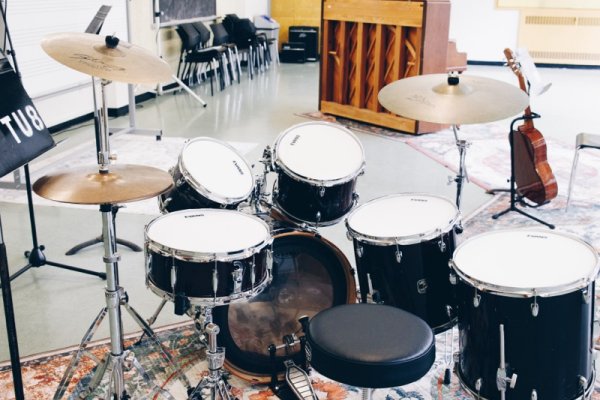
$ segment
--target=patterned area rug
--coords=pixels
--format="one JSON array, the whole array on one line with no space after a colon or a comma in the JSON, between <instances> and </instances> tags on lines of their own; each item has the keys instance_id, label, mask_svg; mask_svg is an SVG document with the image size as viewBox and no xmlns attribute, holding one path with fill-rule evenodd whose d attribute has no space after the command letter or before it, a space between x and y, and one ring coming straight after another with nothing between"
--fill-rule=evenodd
<instances>
[{"instance_id":1,"label":"patterned area rug","mask_svg":"<svg viewBox=\"0 0 600 400\"><path fill-rule=\"evenodd\" d=\"M121 134L112 136L110 142L111 152L118 155L117 164L131 164L151 166L166 171L177 164L179 156L185 144L188 139L177 137L164 137L159 141L149 136L139 136L128 134ZM96 164L95 145L93 141L88 141L48 157L39 158L30 164L30 170L32 183L46 174L58 171L67 171L74 168L92 166ZM155 215L160 213L156 198L129 203L119 212L124 212ZM0 202L27 204L26 190L0 189ZM96 210L98 206L90 206L52 202L34 194L33 198L35 205L71 207ZM242 154L246 154L256 147L257 143L241 142L228 142ZM1 179L5 182L12 178L11 173Z\"/></svg>"},{"instance_id":2,"label":"patterned area rug","mask_svg":"<svg viewBox=\"0 0 600 400\"><path fill-rule=\"evenodd\" d=\"M154 344L146 340L136 344L139 334L130 336L126 341L126 345L134 354L149 377L148 383L134 370L125 373L127 389L132 399L165 399L164 391L177 400L187 398L185 387L178 378L174 368L167 363ZM436 359L428 374L416 382L402 387L375 390L373 398L377 400L466 400L472 398L461 386L455 373L451 374L451 384L443 385L444 372L448 364L444 351L446 343L446 334L442 333L436 336ZM174 327L161 329L158 333L159 340L176 359L192 386L208 373L204 350L192 325L187 323ZM30 358L23 362L23 376L25 384L26 399L39 400L52 398L60 380L71 359L74 349L69 349L51 354ZM80 397L86 392L96 364L91 359L84 357L78 368L64 398L75 399L94 399L103 398L108 383L105 378L93 393ZM324 377L313 370L310 375L313 386L319 399L328 400L361 399L362 393L358 388L338 383ZM229 380L234 395L240 399L259 400L278 399L267 386L247 381L232 375ZM12 400L14 397L9 365L0 365L0 391L3 399ZM87 347L97 358L102 358L109 348L106 340ZM597 379L592 400L600 400L600 383ZM454 352L458 348L456 330L453 339Z\"/></svg>"}]
</instances>

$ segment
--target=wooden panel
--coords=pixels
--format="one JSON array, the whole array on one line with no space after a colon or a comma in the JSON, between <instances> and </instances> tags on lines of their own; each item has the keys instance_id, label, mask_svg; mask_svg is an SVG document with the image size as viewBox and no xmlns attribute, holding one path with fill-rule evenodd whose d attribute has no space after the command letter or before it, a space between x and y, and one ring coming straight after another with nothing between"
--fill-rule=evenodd
<instances>
[{"instance_id":1,"label":"wooden panel","mask_svg":"<svg viewBox=\"0 0 600 400\"><path fill-rule=\"evenodd\" d=\"M421 58L422 60L420 74L442 73L446 71L446 66L449 35L450 9L450 4L446 1L427 1L425 8L425 22L422 31L423 49Z\"/></svg>"},{"instance_id":2,"label":"wooden panel","mask_svg":"<svg viewBox=\"0 0 600 400\"><path fill-rule=\"evenodd\" d=\"M321 112L340 116L355 120L357 120L406 132L416 132L416 121L404 118L388 113L378 113L367 109L354 107L350 105L342 105L331 102L321 101Z\"/></svg>"},{"instance_id":3,"label":"wooden panel","mask_svg":"<svg viewBox=\"0 0 600 400\"><path fill-rule=\"evenodd\" d=\"M399 1L371 0L328 0L324 2L323 11L323 19L360 22L393 25L398 25L418 27L422 26L423 18L423 2Z\"/></svg>"},{"instance_id":4,"label":"wooden panel","mask_svg":"<svg viewBox=\"0 0 600 400\"><path fill-rule=\"evenodd\" d=\"M384 110L378 100L378 94L383 86L399 79L424 73L442 73L446 71L450 5L448 0L410 1L368 0L325 0L323 4L323 47L321 71L320 111L411 133L424 133L443 129L441 125L410 120Z\"/></svg>"}]
</instances>

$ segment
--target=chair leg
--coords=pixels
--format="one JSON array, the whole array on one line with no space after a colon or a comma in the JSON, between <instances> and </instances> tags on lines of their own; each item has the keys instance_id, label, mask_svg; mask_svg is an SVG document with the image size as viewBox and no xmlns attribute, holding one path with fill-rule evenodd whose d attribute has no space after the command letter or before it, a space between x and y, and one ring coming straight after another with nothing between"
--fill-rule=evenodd
<instances>
[{"instance_id":1,"label":"chair leg","mask_svg":"<svg viewBox=\"0 0 600 400\"><path fill-rule=\"evenodd\" d=\"M237 71L238 75L238 83L241 83L241 74L242 76L241 62L238 50L236 45L236 47L234 47L234 51L236 60Z\"/></svg>"},{"instance_id":2,"label":"chair leg","mask_svg":"<svg viewBox=\"0 0 600 400\"><path fill-rule=\"evenodd\" d=\"M568 194L565 211L568 211L569 206L571 197L572 189L574 182L576 173L576 169L578 162L580 148L576 148L571 171L568 190Z\"/></svg>"}]
</instances>

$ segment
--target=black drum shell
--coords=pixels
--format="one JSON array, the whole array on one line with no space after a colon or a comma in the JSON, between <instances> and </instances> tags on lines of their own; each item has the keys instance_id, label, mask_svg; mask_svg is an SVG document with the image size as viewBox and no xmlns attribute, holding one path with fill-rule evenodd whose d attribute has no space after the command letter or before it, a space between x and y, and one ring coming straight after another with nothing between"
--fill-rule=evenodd
<instances>
[{"instance_id":1,"label":"black drum shell","mask_svg":"<svg viewBox=\"0 0 600 400\"><path fill-rule=\"evenodd\" d=\"M170 190L161 194L159 203L162 213L178 211L187 209L206 208L236 209L241 201L228 204L221 203L211 200L193 188L189 182L184 177L177 164L170 172L176 185Z\"/></svg>"},{"instance_id":2,"label":"black drum shell","mask_svg":"<svg viewBox=\"0 0 600 400\"><path fill-rule=\"evenodd\" d=\"M448 263L451 258L455 248L455 236L452 229L445 234L430 240L408 245L374 245L353 238L361 298L361 302L366 302L369 291L369 284L367 274L370 274L373 290L378 292L379 301L415 314L427 322L434 332L438 333L448 329L454 324L456 303L454 287L450 282L450 270ZM396 254L397 249L402 253L401 263L397 263ZM427 286L424 292L422 289L423 279ZM440 248L439 241L443 242L444 252ZM452 307L452 313L448 315L448 306ZM362 253L359 258L358 253Z\"/></svg>"},{"instance_id":3,"label":"black drum shell","mask_svg":"<svg viewBox=\"0 0 600 400\"><path fill-rule=\"evenodd\" d=\"M159 253L151 250L146 245L146 257L148 264L148 278L151 284L164 292L193 299L195 298L209 300L215 297L213 289L213 270L215 262L202 262L186 261ZM240 262L243 266L243 271L241 291L245 292L256 288L268 277L266 252L270 247L266 247L254 255L234 261L217 261L217 281L218 279L216 298L226 298L234 294L234 286L232 273ZM171 275L174 267L176 276L175 289L171 282ZM252 263L255 263L254 286L252 282Z\"/></svg>"},{"instance_id":4,"label":"black drum shell","mask_svg":"<svg viewBox=\"0 0 600 400\"><path fill-rule=\"evenodd\" d=\"M321 310L337 305L356 302L356 288L354 280L354 272L344 254L331 243L312 232L294 228L284 229L290 225L279 221L271 221L278 228L278 232L274 232L273 251L273 281L265 291L246 303L239 303L234 306L245 318L251 314L248 310L253 304L262 302L285 315L285 305L279 304L295 292L303 298L295 298L291 305L302 309L302 313L294 313L294 318L271 320L271 316L267 314L265 319L242 318L235 320L240 330L247 331L249 336L256 335L274 336L277 340L276 346L282 343L283 337L272 332L287 334L295 333L301 337L300 325L297 319L304 314L311 317ZM254 353L241 347L234 337L230 325L230 316L235 315L230 306L216 307L213 311L214 322L222 329L217 339L220 345L226 347L226 366L235 374L251 381L267 382L272 372L279 373L285 371L283 361L287 358L283 349L278 350L276 354L276 366L271 364L267 348L269 343ZM292 349L291 357L300 365L302 358L299 344ZM328 287L332 290L331 299L326 299L319 295L319 287Z\"/></svg>"},{"instance_id":5,"label":"black drum shell","mask_svg":"<svg viewBox=\"0 0 600 400\"><path fill-rule=\"evenodd\" d=\"M535 318L531 309L534 299L512 297L477 291L481 297L478 307L474 307L475 288L461 279L457 284L460 359L457 371L462 381L475 394L476 380L482 378L480 394L484 399L499 400L500 396L496 383L497 370L500 364L500 340L499 325L504 324L505 358L509 378L514 372L518 375L515 388L507 388L506 400L530 399L532 390L536 390L537 398L547 400L572 400L582 396L579 377L585 377L589 385L593 385L592 362L593 358L592 313L594 309L595 288L593 283L584 288L569 293L551 297L535 297L540 311ZM590 301L586 304L583 294L585 290L589 291Z\"/></svg>"},{"instance_id":6,"label":"black drum shell","mask_svg":"<svg viewBox=\"0 0 600 400\"><path fill-rule=\"evenodd\" d=\"M299 180L289 176L285 171L279 170L276 186L274 190L273 201L284 213L296 220L312 224L324 225L338 221L352 209L355 203L355 194L356 178L343 183L327 187ZM317 221L317 213L320 213L320 219ZM325 190L322 197L321 190Z\"/></svg>"}]
</instances>

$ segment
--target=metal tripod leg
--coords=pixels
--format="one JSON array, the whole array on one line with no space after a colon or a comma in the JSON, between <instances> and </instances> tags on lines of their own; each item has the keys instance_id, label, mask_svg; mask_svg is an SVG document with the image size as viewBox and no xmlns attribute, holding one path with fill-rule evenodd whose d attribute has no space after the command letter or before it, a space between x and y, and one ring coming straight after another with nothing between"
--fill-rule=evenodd
<instances>
[{"instance_id":1,"label":"metal tripod leg","mask_svg":"<svg viewBox=\"0 0 600 400\"><path fill-rule=\"evenodd\" d=\"M179 378L184 384L187 390L191 389L191 385L185 374L182 371L182 369L177 361L170 353L161 342L156 335L147 322L126 302L122 304L134 320L143 330L146 336L154 342L156 346L160 349L163 355L167 360L170 365L174 368L175 372Z\"/></svg>"},{"instance_id":2,"label":"metal tripod leg","mask_svg":"<svg viewBox=\"0 0 600 400\"><path fill-rule=\"evenodd\" d=\"M105 307L99 313L84 336L76 353L71 360L70 364L65 371L53 398L55 400L60 399L64 394L79 362L84 353L85 349L89 343L107 313L107 308Z\"/></svg>"},{"instance_id":3,"label":"metal tripod leg","mask_svg":"<svg viewBox=\"0 0 600 400\"><path fill-rule=\"evenodd\" d=\"M208 376L204 377L196 387L190 394L189 400L204 399L203 393L210 391L210 400L234 400L235 398L230 392L230 386L227 382L223 372L223 367L225 356L225 347L217 347L217 335L221 329L215 324L209 321L204 328L205 333L208 337L208 347L206 353L208 364Z\"/></svg>"}]
</instances>

